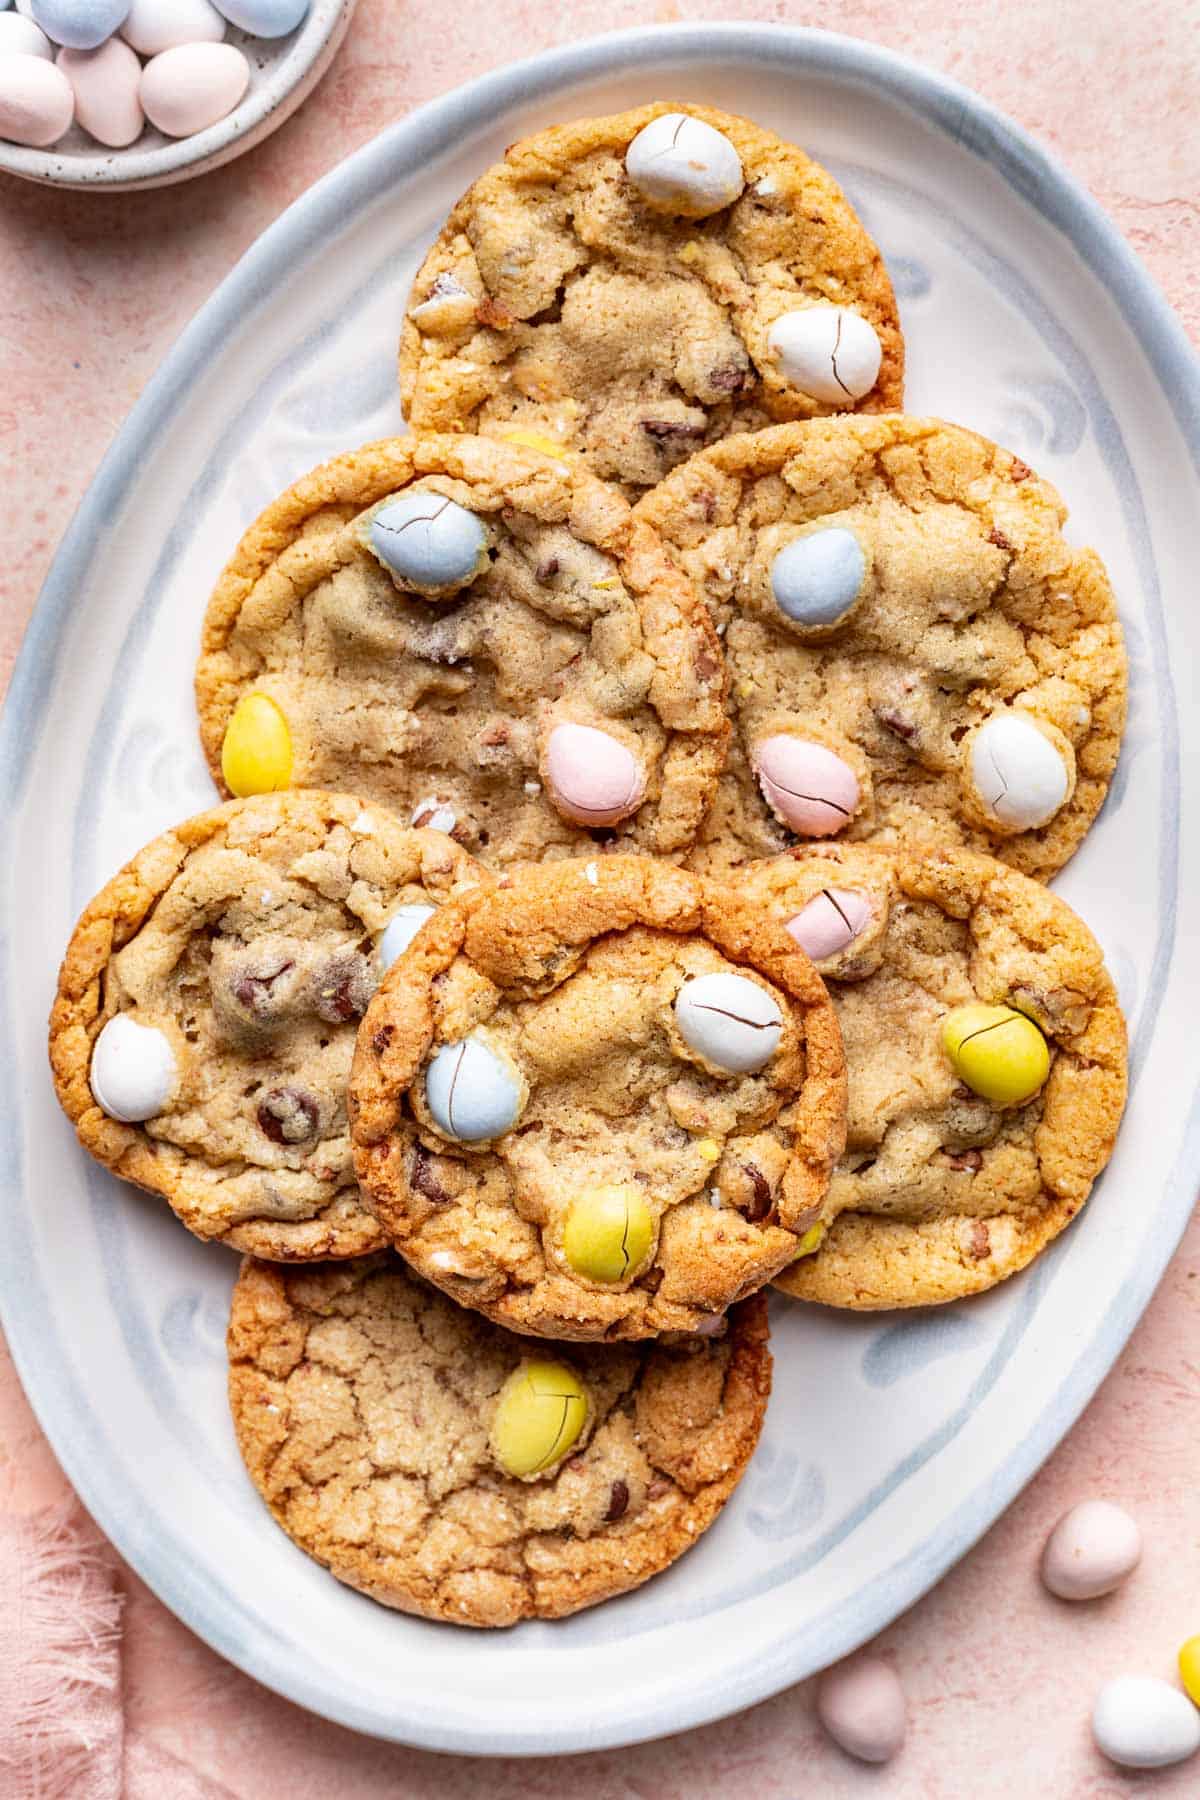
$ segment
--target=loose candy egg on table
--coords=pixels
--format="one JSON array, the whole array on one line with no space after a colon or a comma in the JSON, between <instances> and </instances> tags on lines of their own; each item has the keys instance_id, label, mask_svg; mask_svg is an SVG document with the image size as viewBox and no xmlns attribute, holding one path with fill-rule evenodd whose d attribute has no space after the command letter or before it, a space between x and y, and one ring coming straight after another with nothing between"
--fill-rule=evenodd
<instances>
[{"instance_id":1,"label":"loose candy egg on table","mask_svg":"<svg viewBox=\"0 0 1200 1800\"><path fill-rule=\"evenodd\" d=\"M126 1014L116 1014L100 1031L93 1047L89 1075L90 1087L99 1107L110 1117L122 1123L142 1122L160 1113L178 1079L175 1053L166 1035L156 1027L141 1025Z\"/></svg>"},{"instance_id":2,"label":"loose candy egg on table","mask_svg":"<svg viewBox=\"0 0 1200 1800\"><path fill-rule=\"evenodd\" d=\"M768 333L768 344L784 379L804 393L824 403L839 406L859 400L871 390L878 377L882 356L881 342L870 323L850 308L817 305L785 313L774 321Z\"/></svg>"},{"instance_id":3,"label":"loose candy egg on table","mask_svg":"<svg viewBox=\"0 0 1200 1800\"><path fill-rule=\"evenodd\" d=\"M54 49L46 35L33 20L14 12L0 12L0 56L11 54L35 56L47 61L54 61Z\"/></svg>"},{"instance_id":4,"label":"loose candy egg on table","mask_svg":"<svg viewBox=\"0 0 1200 1800\"><path fill-rule=\"evenodd\" d=\"M250 82L250 67L245 55L235 46L223 43L195 43L176 46L152 58L141 71L140 100L147 117L165 135L178 138L192 135L224 119L240 103Z\"/></svg>"},{"instance_id":5,"label":"loose candy egg on table","mask_svg":"<svg viewBox=\"0 0 1200 1800\"><path fill-rule=\"evenodd\" d=\"M490 1433L491 1452L506 1474L528 1480L552 1470L569 1453L587 1424L588 1398L581 1381L567 1365L543 1359L532 1359L522 1362L500 1389Z\"/></svg>"},{"instance_id":6,"label":"loose candy egg on table","mask_svg":"<svg viewBox=\"0 0 1200 1800\"><path fill-rule=\"evenodd\" d=\"M75 108L74 92L66 75L53 63L34 55L0 55L0 136L12 142L35 148L48 148L64 136L73 121Z\"/></svg>"},{"instance_id":7,"label":"loose candy egg on table","mask_svg":"<svg viewBox=\"0 0 1200 1800\"><path fill-rule=\"evenodd\" d=\"M1179 1651L1178 1662L1181 1679L1190 1699L1200 1707L1200 1634L1187 1640Z\"/></svg>"},{"instance_id":8,"label":"loose candy egg on table","mask_svg":"<svg viewBox=\"0 0 1200 1800\"><path fill-rule=\"evenodd\" d=\"M1115 1678L1102 1688L1093 1706L1092 1731L1097 1747L1111 1761L1125 1768L1146 1769L1165 1767L1183 1761L1200 1750L1200 1714L1186 1695L1159 1678L1132 1675Z\"/></svg>"},{"instance_id":9,"label":"loose candy egg on table","mask_svg":"<svg viewBox=\"0 0 1200 1800\"><path fill-rule=\"evenodd\" d=\"M879 1764L894 1757L903 1745L907 1724L907 1708L902 1686L893 1669L879 1657L863 1655L826 1671L819 1679L816 1698L817 1714L826 1731L843 1750L862 1761Z\"/></svg>"},{"instance_id":10,"label":"loose candy egg on table","mask_svg":"<svg viewBox=\"0 0 1200 1800\"><path fill-rule=\"evenodd\" d=\"M251 35L262 38L271 39L286 35L297 28L309 11L310 0L216 0L219 10L229 22Z\"/></svg>"},{"instance_id":11,"label":"loose candy egg on table","mask_svg":"<svg viewBox=\"0 0 1200 1800\"><path fill-rule=\"evenodd\" d=\"M558 811L573 822L596 827L613 826L636 811L644 795L645 779L640 763L629 749L605 731L571 722L555 726L547 739L544 758L544 775L551 797Z\"/></svg>"},{"instance_id":12,"label":"loose candy egg on table","mask_svg":"<svg viewBox=\"0 0 1200 1800\"><path fill-rule=\"evenodd\" d=\"M1121 1508L1103 1499L1080 1503L1065 1514L1058 1522L1046 1542L1041 1563L1042 1581L1053 1594L1065 1600L1087 1600L1111 1593L1136 1569L1142 1554L1141 1532L1133 1518Z\"/></svg>"},{"instance_id":13,"label":"loose candy egg on table","mask_svg":"<svg viewBox=\"0 0 1200 1800\"><path fill-rule=\"evenodd\" d=\"M226 21L210 0L133 0L120 33L127 43L143 56L151 57L182 44L223 41L226 29Z\"/></svg>"},{"instance_id":14,"label":"loose candy egg on table","mask_svg":"<svg viewBox=\"0 0 1200 1800\"><path fill-rule=\"evenodd\" d=\"M831 888L822 890L796 915L786 922L786 929L811 959L818 962L841 953L862 933L873 917L873 908L866 896L853 890Z\"/></svg>"},{"instance_id":15,"label":"loose candy egg on table","mask_svg":"<svg viewBox=\"0 0 1200 1800\"><path fill-rule=\"evenodd\" d=\"M842 527L829 527L795 539L774 557L769 575L775 601L786 617L805 628L826 630L844 621L862 591L866 573L866 561L861 544L852 531Z\"/></svg>"},{"instance_id":16,"label":"loose candy egg on table","mask_svg":"<svg viewBox=\"0 0 1200 1800\"><path fill-rule=\"evenodd\" d=\"M441 493L417 488L401 494L381 505L371 518L367 532L369 547L381 563L402 581L419 591L435 594L453 591L473 581L486 565L486 531L476 515Z\"/></svg>"},{"instance_id":17,"label":"loose candy egg on table","mask_svg":"<svg viewBox=\"0 0 1200 1800\"><path fill-rule=\"evenodd\" d=\"M125 147L137 140L144 126L144 116L139 95L141 68L137 55L120 37L113 37L94 50L63 49L58 54L57 65L70 81L75 97L75 115L79 124L100 143L113 148Z\"/></svg>"},{"instance_id":18,"label":"loose candy egg on table","mask_svg":"<svg viewBox=\"0 0 1200 1800\"><path fill-rule=\"evenodd\" d=\"M782 1034L783 1018L775 999L750 978L731 973L715 972L685 981L674 1002L675 1021L685 1042L708 1062L730 1073L751 1073L763 1068L774 1054Z\"/></svg>"},{"instance_id":19,"label":"loose candy egg on table","mask_svg":"<svg viewBox=\"0 0 1200 1800\"><path fill-rule=\"evenodd\" d=\"M856 774L840 756L817 743L785 733L764 738L754 747L753 760L763 796L776 815L796 833L820 838L836 833L847 824L859 804L860 792Z\"/></svg>"},{"instance_id":20,"label":"loose candy egg on table","mask_svg":"<svg viewBox=\"0 0 1200 1800\"><path fill-rule=\"evenodd\" d=\"M955 1008L942 1019L942 1047L955 1073L973 1091L999 1107L1023 1105L1042 1087L1049 1073L1050 1060L1047 1042L1034 1022L1010 1007L974 1002Z\"/></svg>"},{"instance_id":21,"label":"loose candy egg on table","mask_svg":"<svg viewBox=\"0 0 1200 1800\"><path fill-rule=\"evenodd\" d=\"M703 218L731 204L743 192L744 180L741 162L735 147L725 135L704 122L681 112L658 116L632 139L626 154L626 169L632 183L651 204L685 217Z\"/></svg>"},{"instance_id":22,"label":"loose candy egg on table","mask_svg":"<svg viewBox=\"0 0 1200 1800\"><path fill-rule=\"evenodd\" d=\"M569 1265L578 1274L601 1283L619 1282L642 1266L654 1240L654 1219L649 1207L638 1189L630 1184L613 1184L594 1188L578 1196L568 1211L563 1234L563 1252Z\"/></svg>"},{"instance_id":23,"label":"loose candy egg on table","mask_svg":"<svg viewBox=\"0 0 1200 1800\"><path fill-rule=\"evenodd\" d=\"M31 0L30 16L55 44L74 49L94 49L120 29L129 11L130 0Z\"/></svg>"},{"instance_id":24,"label":"loose candy egg on table","mask_svg":"<svg viewBox=\"0 0 1200 1800\"><path fill-rule=\"evenodd\" d=\"M446 1136L468 1143L485 1142L501 1136L513 1127L523 1108L526 1096L523 1080L512 1065L478 1037L471 1036L439 1049L428 1065L425 1085L426 1101L435 1123Z\"/></svg>"}]
</instances>

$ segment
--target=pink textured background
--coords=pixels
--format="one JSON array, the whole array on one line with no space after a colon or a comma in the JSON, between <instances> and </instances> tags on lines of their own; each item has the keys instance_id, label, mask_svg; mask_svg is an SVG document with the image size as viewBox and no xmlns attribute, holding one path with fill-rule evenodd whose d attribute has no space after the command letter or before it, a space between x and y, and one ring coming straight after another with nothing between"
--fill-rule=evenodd
<instances>
[{"instance_id":1,"label":"pink textured background","mask_svg":"<svg viewBox=\"0 0 1200 1800\"><path fill-rule=\"evenodd\" d=\"M124 1685L128 1729L143 1767L161 1751L195 1795L353 1800L376 1794L533 1800L572 1790L583 1800L886 1795L891 1800L958 1800L993 1795L1115 1800L1124 1795L1194 1796L1200 1788L1197 1764L1156 1777L1124 1778L1092 1750L1086 1722L1093 1693L1107 1676L1130 1669L1170 1676L1177 1644L1200 1629L1200 1546L1196 1523L1200 1229L1194 1224L1143 1324L1085 1418L1016 1505L965 1561L879 1642L900 1671L912 1702L909 1744L887 1770L870 1771L831 1748L814 1722L810 1684L719 1725L658 1744L559 1764L448 1759L383 1746L315 1720L260 1688L206 1649L123 1569L127 1598ZM406 110L501 61L501 46L522 53L622 25L722 17L808 23L861 36L904 52L971 85L1049 144L1114 217L1196 337L1200 336L1200 16L1195 0L1109 9L1089 0L1025 0L1017 7L979 7L962 0L828 0L817 14L779 3L653 4L653 0L490 1L486 33L474 7L457 14L441 0L362 0L349 40L321 89L273 139L234 164L181 190L117 197L57 195L0 177L0 433L7 477L0 526L0 680L4 683L54 547L108 442L175 336L248 245L315 178ZM1036 1582L1036 1555L1051 1523L1070 1502L1097 1492L1124 1502L1140 1518L1149 1548L1142 1569L1124 1593L1081 1610L1050 1601ZM29 1513L66 1488L0 1348L0 1512Z\"/></svg>"}]
</instances>

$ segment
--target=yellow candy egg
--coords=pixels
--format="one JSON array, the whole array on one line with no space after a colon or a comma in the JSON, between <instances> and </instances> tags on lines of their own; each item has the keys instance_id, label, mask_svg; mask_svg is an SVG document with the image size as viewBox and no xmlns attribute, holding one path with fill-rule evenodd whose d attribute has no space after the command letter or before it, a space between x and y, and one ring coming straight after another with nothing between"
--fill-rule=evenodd
<instances>
[{"instance_id":1,"label":"yellow candy egg","mask_svg":"<svg viewBox=\"0 0 1200 1800\"><path fill-rule=\"evenodd\" d=\"M523 447L527 447L559 460L567 461L567 453L560 443L545 434L531 429L517 428L501 434L503 440Z\"/></svg>"},{"instance_id":2,"label":"yellow candy egg","mask_svg":"<svg viewBox=\"0 0 1200 1800\"><path fill-rule=\"evenodd\" d=\"M794 1259L799 1259L814 1253L819 1249L826 1235L827 1229L825 1224L819 1221L808 1228L802 1235L798 1241Z\"/></svg>"},{"instance_id":3,"label":"yellow candy egg","mask_svg":"<svg viewBox=\"0 0 1200 1800\"><path fill-rule=\"evenodd\" d=\"M654 1240L654 1218L638 1188L624 1183L597 1187L581 1194L572 1205L566 1219L563 1237L563 1254L573 1270L586 1278L601 1283L617 1283L641 1266Z\"/></svg>"},{"instance_id":4,"label":"yellow candy egg","mask_svg":"<svg viewBox=\"0 0 1200 1800\"><path fill-rule=\"evenodd\" d=\"M290 785L293 765L291 736L287 721L279 706L266 694L255 692L244 697L237 705L226 729L222 747L222 772L226 785L234 796L243 797L285 789Z\"/></svg>"},{"instance_id":5,"label":"yellow candy egg","mask_svg":"<svg viewBox=\"0 0 1200 1800\"><path fill-rule=\"evenodd\" d=\"M1187 1640L1179 1651L1178 1664L1182 1683L1188 1695L1196 1705L1200 1707L1200 1634Z\"/></svg>"},{"instance_id":6,"label":"yellow candy egg","mask_svg":"<svg viewBox=\"0 0 1200 1800\"><path fill-rule=\"evenodd\" d=\"M952 1010L942 1021L942 1046L956 1074L973 1091L999 1107L1016 1106L1028 1101L1045 1083L1051 1062L1045 1037L1031 1019L1009 1007L972 1002Z\"/></svg>"},{"instance_id":7,"label":"yellow candy egg","mask_svg":"<svg viewBox=\"0 0 1200 1800\"><path fill-rule=\"evenodd\" d=\"M588 1415L588 1394L574 1372L564 1363L533 1359L522 1362L501 1388L491 1428L491 1449L498 1464L508 1474L524 1480L545 1473L567 1455L583 1431Z\"/></svg>"}]
</instances>

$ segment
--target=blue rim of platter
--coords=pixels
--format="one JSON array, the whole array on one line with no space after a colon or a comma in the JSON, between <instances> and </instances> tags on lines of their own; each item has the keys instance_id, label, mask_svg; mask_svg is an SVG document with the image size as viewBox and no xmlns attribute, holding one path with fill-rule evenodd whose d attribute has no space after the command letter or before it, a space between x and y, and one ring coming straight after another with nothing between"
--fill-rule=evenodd
<instances>
[{"instance_id":1,"label":"blue rim of platter","mask_svg":"<svg viewBox=\"0 0 1200 1800\"><path fill-rule=\"evenodd\" d=\"M511 64L418 109L347 159L293 204L257 241L188 326L147 387L101 465L55 557L25 637L0 723L4 815L13 824L42 707L53 680L65 626L97 532L119 509L146 446L162 436L214 349L254 311L256 300L377 189L380 171L414 173L451 141L487 126L503 110L564 86L666 59L683 66L727 58L772 65L881 93L980 158L1072 244L1137 336L1200 476L1200 366L1178 321L1114 226L1070 176L1017 126L967 89L890 51L830 33L784 26L715 25L643 28L607 34ZM320 1715L373 1735L444 1751L472 1754L552 1754L633 1743L704 1724L764 1699L871 1639L933 1586L998 1517L1064 1436L1106 1375L1157 1285L1192 1212L1194 1171L1200 1163L1200 1104L1194 1102L1158 1213L1156 1247L1132 1266L1122 1292L1083 1347L1050 1405L1002 1468L964 1502L938 1535L830 1615L801 1621L786 1643L721 1679L709 1679L669 1706L639 1708L635 1694L621 1726L592 1735L581 1721L548 1718L539 1733L497 1737L459 1718L451 1726L405 1715L400 1694L389 1718L309 1678L270 1634L257 1637L252 1657L236 1624L239 1601L191 1583L170 1552L143 1538L132 1565L168 1608L210 1645L268 1687ZM6 1109L9 1144L0 1161L8 1203L0 1212L0 1314L26 1394L89 1513L121 1548L125 1495L112 1474L87 1458L82 1441L50 1431L69 1383L69 1365L38 1304L38 1284L21 1223L20 1108L11 1088ZM14 936L7 924L0 945L0 992L5 989ZM15 1053L7 1016L2 1023L11 1068Z\"/></svg>"}]
</instances>

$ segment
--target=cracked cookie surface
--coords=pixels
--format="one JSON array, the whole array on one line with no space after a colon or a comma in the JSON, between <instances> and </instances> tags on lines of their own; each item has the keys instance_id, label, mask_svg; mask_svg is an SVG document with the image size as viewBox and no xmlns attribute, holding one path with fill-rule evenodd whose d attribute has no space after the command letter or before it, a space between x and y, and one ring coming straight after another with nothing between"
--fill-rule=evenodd
<instances>
[{"instance_id":1,"label":"cracked cookie surface","mask_svg":"<svg viewBox=\"0 0 1200 1800\"><path fill-rule=\"evenodd\" d=\"M192 1232L265 1257L305 1259L356 1255L380 1247L384 1235L361 1199L352 1164L345 1094L358 1022L379 977L377 939L400 906L435 906L488 876L442 832L405 830L381 808L370 810L355 798L308 792L262 796L218 806L152 841L89 903L66 949L50 1023L50 1057L58 1096L85 1150L115 1173L165 1198ZM143 1123L125 1123L101 1110L90 1083L94 1047L107 1024L118 1015L163 1035L176 1071L165 1105Z\"/></svg>"},{"instance_id":2,"label":"cracked cookie surface","mask_svg":"<svg viewBox=\"0 0 1200 1800\"><path fill-rule=\"evenodd\" d=\"M563 1346L561 1356L588 1393L588 1424L569 1457L535 1481L508 1477L490 1452L489 1437L500 1388L536 1346L460 1308L407 1272L397 1258L377 1256L322 1269L285 1269L247 1260L234 1290L229 1331L230 1399L238 1442L252 1480L285 1533L339 1579L398 1610L467 1626L508 1626L526 1618L560 1618L637 1586L681 1556L711 1524L736 1485L758 1441L772 1380L765 1298L755 1295L731 1312L724 1337L679 1346Z\"/></svg>"},{"instance_id":3,"label":"cracked cookie surface","mask_svg":"<svg viewBox=\"0 0 1200 1800\"><path fill-rule=\"evenodd\" d=\"M711 1329L728 1306L784 1268L804 1234L825 1216L828 1175L843 1146L845 1095L842 1050L828 994L792 938L738 896L665 864L624 857L510 870L488 900L470 896L430 921L380 988L363 1022L351 1078L351 1114L358 1179L392 1242L418 1271L461 1302L520 1332L563 1339L628 1338ZM676 1005L684 985L706 976L736 977L755 1008L775 1009L780 1027L759 1068L738 1074L712 1062L684 1037ZM440 1125L429 1070L464 1039L512 1101L494 1139L464 1144ZM577 1208L615 1190L634 1228L612 1244L613 1262L598 1278L576 1247Z\"/></svg>"},{"instance_id":4,"label":"cracked cookie surface","mask_svg":"<svg viewBox=\"0 0 1200 1800\"><path fill-rule=\"evenodd\" d=\"M781 851L801 837L836 831L842 839L968 846L1046 880L1073 855L1103 802L1116 761L1125 716L1126 664L1112 588L1095 551L1070 547L1061 534L1066 511L1056 491L1018 459L978 435L937 420L899 417L825 419L727 440L691 460L638 505L706 597L729 662L734 738L718 791L691 862L706 873ZM861 564L861 583L840 620L815 627L787 616L777 598L775 558L822 535ZM1037 828L1021 829L989 809L1007 810L1004 776L996 770L997 798L976 788L976 763L996 722L1025 736L1059 785L1057 808ZM845 792L829 792L842 811L794 830L784 822L795 796L769 804L760 780L766 747L782 740L814 745L826 764L832 750Z\"/></svg>"},{"instance_id":5,"label":"cracked cookie surface","mask_svg":"<svg viewBox=\"0 0 1200 1800\"><path fill-rule=\"evenodd\" d=\"M1127 1090L1125 1024L1099 947L1086 926L1060 897L993 859L966 851L909 852L848 845L805 848L739 871L739 891L785 926L809 908L801 933L831 925L843 943L815 964L829 984L844 1038L850 1108L846 1148L830 1185L834 1222L818 1251L784 1272L778 1284L802 1299L861 1309L926 1305L981 1291L1027 1265L1079 1212L1112 1152ZM1050 1074L1043 1088L1022 1106L998 1108L960 1082L942 1048L940 1022L951 1009L976 1000L1011 1007L1035 1021L1051 1049Z\"/></svg>"},{"instance_id":6,"label":"cracked cookie surface","mask_svg":"<svg viewBox=\"0 0 1200 1800\"><path fill-rule=\"evenodd\" d=\"M602 734L642 783L635 810L601 829L605 841L656 855L688 848L715 789L727 739L723 659L705 609L647 527L634 524L623 496L581 469L512 445L471 438L404 438L380 442L322 465L281 496L247 532L208 605L196 685L202 740L215 779L221 784L222 740L236 705L253 691L276 702L290 728L294 786L342 789L391 806L405 822L421 823L439 809L461 843L493 862L566 855L596 846L595 834L552 805L547 763L551 735L561 726L581 726ZM401 586L368 546L372 509L404 491L455 501L481 521L486 544L482 572L458 591L436 599Z\"/></svg>"},{"instance_id":7,"label":"cracked cookie surface","mask_svg":"<svg viewBox=\"0 0 1200 1800\"><path fill-rule=\"evenodd\" d=\"M903 345L892 287L878 251L832 177L801 151L760 126L709 108L658 103L621 114L556 126L516 144L458 202L415 279L404 324L399 360L405 415L417 430L534 430L583 455L596 472L636 492L653 485L693 450L730 432L849 407L879 412L902 404ZM708 218L684 218L644 201L625 170L628 145L652 120L677 111L724 134L739 155L745 184L740 197ZM769 338L773 323L792 310L821 304L854 309L873 328L883 349L878 378L857 402L849 391L832 406L786 380Z\"/></svg>"}]
</instances>

